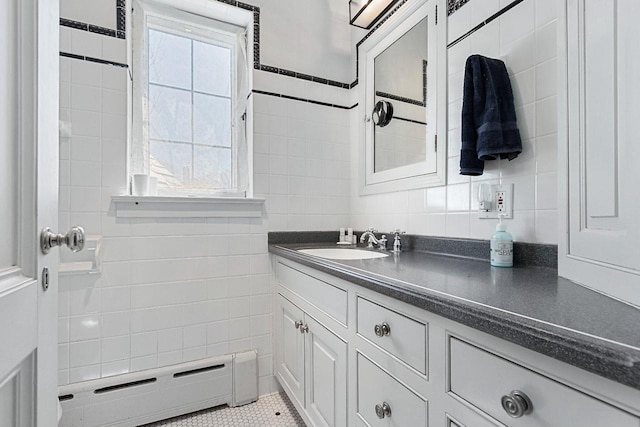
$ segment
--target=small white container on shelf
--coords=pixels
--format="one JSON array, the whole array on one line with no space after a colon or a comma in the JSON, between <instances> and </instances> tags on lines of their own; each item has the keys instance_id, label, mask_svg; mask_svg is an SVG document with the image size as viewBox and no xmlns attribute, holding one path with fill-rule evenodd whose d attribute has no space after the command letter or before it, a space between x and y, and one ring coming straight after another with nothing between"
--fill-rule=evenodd
<instances>
[{"instance_id":1,"label":"small white container on shelf","mask_svg":"<svg viewBox=\"0 0 640 427\"><path fill-rule=\"evenodd\" d=\"M137 196L145 196L149 195L149 174L132 174L132 195Z\"/></svg>"}]
</instances>

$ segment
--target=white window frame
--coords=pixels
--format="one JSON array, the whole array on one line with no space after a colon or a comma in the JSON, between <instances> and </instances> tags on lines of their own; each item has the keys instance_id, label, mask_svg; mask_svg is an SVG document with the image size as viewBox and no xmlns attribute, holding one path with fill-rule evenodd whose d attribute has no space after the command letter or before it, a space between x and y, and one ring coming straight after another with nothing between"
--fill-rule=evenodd
<instances>
[{"instance_id":1,"label":"white window frame","mask_svg":"<svg viewBox=\"0 0 640 427\"><path fill-rule=\"evenodd\" d=\"M232 176L233 186L237 188L239 172L249 174L241 179L247 182L240 191L193 188L175 189L159 189L159 194L165 196L191 197L195 196L222 197L252 197L252 113L252 98L247 101L245 123L237 115L236 103L238 94L237 81L238 71L237 67L239 50L238 43L238 35L233 34L233 29L243 28L247 33L247 87L252 88L251 73L253 66L252 38L253 30L252 12L242 11L228 11L207 8L200 11L195 2L185 1L181 10L172 6L166 7L172 3L164 0L134 2L132 49L132 83L131 87L132 99L128 161L128 175L135 173L149 173L149 150L150 144L148 136L148 112L146 103L149 85L148 76L148 30L153 29L218 45L225 45L232 48L232 85L231 89L232 107ZM239 160L236 133L238 125L245 126L246 144L246 154ZM190 32L183 30L189 28Z\"/></svg>"}]
</instances>

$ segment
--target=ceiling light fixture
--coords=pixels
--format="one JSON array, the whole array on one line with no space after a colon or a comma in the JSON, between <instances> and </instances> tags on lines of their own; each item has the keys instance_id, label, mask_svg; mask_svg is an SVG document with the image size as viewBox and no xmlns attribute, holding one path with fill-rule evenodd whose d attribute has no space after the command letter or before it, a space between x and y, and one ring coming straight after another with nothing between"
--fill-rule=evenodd
<instances>
[{"instance_id":1,"label":"ceiling light fixture","mask_svg":"<svg viewBox=\"0 0 640 427\"><path fill-rule=\"evenodd\" d=\"M350 24L365 29L370 29L384 14L390 10L393 5L400 0L349 0Z\"/></svg>"}]
</instances>

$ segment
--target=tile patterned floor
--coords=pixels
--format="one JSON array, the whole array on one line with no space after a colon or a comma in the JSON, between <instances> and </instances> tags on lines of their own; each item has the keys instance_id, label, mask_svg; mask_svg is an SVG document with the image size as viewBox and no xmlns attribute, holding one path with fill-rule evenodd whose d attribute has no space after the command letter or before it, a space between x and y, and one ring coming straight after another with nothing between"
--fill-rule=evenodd
<instances>
[{"instance_id":1,"label":"tile patterned floor","mask_svg":"<svg viewBox=\"0 0 640 427\"><path fill-rule=\"evenodd\" d=\"M185 415L146 425L143 427L306 427L290 400L282 393L262 397L255 403L234 408L222 406Z\"/></svg>"}]
</instances>

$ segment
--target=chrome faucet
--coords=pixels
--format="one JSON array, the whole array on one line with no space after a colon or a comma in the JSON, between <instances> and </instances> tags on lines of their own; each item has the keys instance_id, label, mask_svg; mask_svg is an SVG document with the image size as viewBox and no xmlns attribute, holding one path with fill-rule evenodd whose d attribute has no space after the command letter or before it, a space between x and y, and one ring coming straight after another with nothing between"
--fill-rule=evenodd
<instances>
[{"instance_id":1,"label":"chrome faucet","mask_svg":"<svg viewBox=\"0 0 640 427\"><path fill-rule=\"evenodd\" d=\"M360 243L364 243L366 238L368 237L368 241L367 248L374 248L374 245L378 245L380 242L376 237L374 233L378 231L372 228L370 228L363 232L360 238Z\"/></svg>"},{"instance_id":2,"label":"chrome faucet","mask_svg":"<svg viewBox=\"0 0 640 427\"><path fill-rule=\"evenodd\" d=\"M394 234L393 253L397 254L401 252L401 241L400 236L406 232L399 230L401 229L397 229L393 231L392 230L391 234Z\"/></svg>"}]
</instances>

